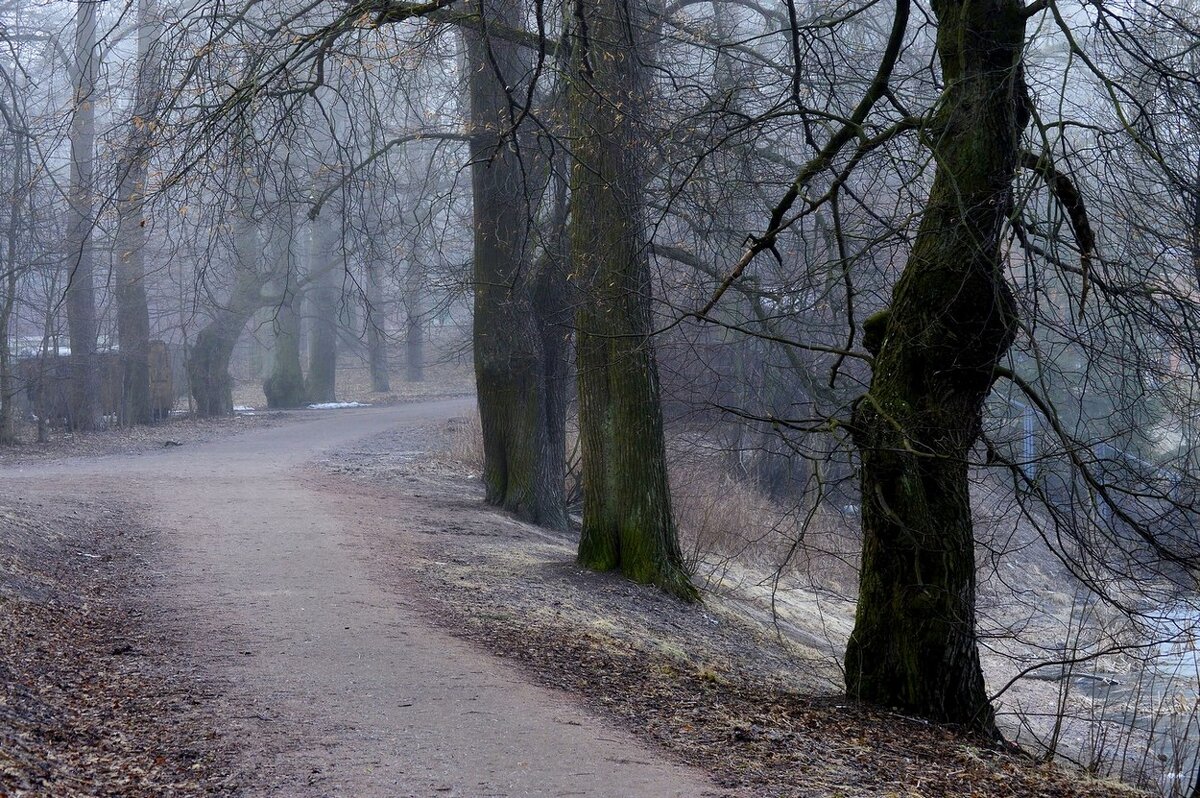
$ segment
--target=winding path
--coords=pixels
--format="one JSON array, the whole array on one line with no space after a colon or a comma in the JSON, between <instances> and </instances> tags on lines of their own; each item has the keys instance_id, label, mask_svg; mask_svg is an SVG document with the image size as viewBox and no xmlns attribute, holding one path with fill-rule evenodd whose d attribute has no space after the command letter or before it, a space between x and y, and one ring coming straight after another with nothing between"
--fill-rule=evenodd
<instances>
[{"instance_id":1,"label":"winding path","mask_svg":"<svg viewBox=\"0 0 1200 798\"><path fill-rule=\"evenodd\" d=\"M244 769L258 774L249 794L284 796L531 796L695 797L720 794L702 773L666 761L626 733L613 729L561 694L532 685L519 671L430 625L405 598L374 583L346 533L356 519L343 503L331 503L305 482L301 468L325 451L405 425L430 423L467 412L472 400L450 400L376 408L311 412L283 425L149 454L86 459L36 467L0 469L4 483L35 497L44 484L118 493L136 507L153 531L153 551L142 552L153 572L147 597L150 622L165 626L199 676L231 696L250 696L241 715L236 698L216 702L228 715L214 719L238 747Z\"/></svg>"}]
</instances>

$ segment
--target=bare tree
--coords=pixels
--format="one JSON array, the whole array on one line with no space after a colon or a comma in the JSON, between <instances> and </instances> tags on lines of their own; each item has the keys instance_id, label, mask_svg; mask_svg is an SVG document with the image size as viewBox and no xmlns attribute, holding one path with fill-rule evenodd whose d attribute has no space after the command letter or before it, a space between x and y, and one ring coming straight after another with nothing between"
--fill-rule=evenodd
<instances>
[{"instance_id":1,"label":"bare tree","mask_svg":"<svg viewBox=\"0 0 1200 798\"><path fill-rule=\"evenodd\" d=\"M638 152L643 143L635 122L645 113L643 24L631 6L613 1L583 2L570 3L568 25L572 61L568 87L569 138L573 145L570 230L572 263L584 295L577 318L577 348L584 497L584 514L578 561L597 570L618 570L635 581L655 584L684 599L698 596L684 569L669 497L657 368L653 349L649 255L642 213L645 185Z\"/></svg>"},{"instance_id":2,"label":"bare tree","mask_svg":"<svg viewBox=\"0 0 1200 798\"><path fill-rule=\"evenodd\" d=\"M70 138L71 181L69 199L69 222L64 254L68 275L65 299L70 333L72 358L71 425L77 429L94 429L99 423L99 377L97 359L97 327L94 270L93 230L95 223L94 195L96 190L94 179L95 113L99 59L96 45L97 31L96 4L82 1L77 4L74 58L72 64L74 102Z\"/></svg>"}]
</instances>

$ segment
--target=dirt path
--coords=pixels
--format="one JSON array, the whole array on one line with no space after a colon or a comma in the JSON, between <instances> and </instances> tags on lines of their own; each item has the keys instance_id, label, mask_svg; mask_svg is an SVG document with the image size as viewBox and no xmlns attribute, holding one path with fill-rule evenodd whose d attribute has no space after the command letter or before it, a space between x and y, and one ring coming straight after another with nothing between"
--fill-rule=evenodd
<instances>
[{"instance_id":1,"label":"dirt path","mask_svg":"<svg viewBox=\"0 0 1200 798\"><path fill-rule=\"evenodd\" d=\"M287 796L695 796L718 794L702 773L664 761L627 734L611 728L560 694L531 685L519 671L432 627L413 606L414 597L386 590L370 578L352 539L355 509L343 502L328 502L308 484L301 468L325 451L406 424L427 423L468 411L469 399L312 414L294 423L158 453L103 458L0 471L7 487L35 499L44 485L118 494L142 509L157 551L144 553L152 573L146 603L185 656L200 667L198 677L223 686L225 716L216 720L240 753L244 770L258 774L247 793Z\"/></svg>"}]
</instances>

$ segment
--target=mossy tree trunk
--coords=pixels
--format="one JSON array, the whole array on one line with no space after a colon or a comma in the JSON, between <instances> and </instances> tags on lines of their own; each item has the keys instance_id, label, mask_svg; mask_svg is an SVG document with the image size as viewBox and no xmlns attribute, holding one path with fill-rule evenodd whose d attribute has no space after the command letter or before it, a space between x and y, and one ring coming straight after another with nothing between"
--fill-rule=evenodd
<instances>
[{"instance_id":1,"label":"mossy tree trunk","mask_svg":"<svg viewBox=\"0 0 1200 798\"><path fill-rule=\"evenodd\" d=\"M567 385L551 378L556 368L549 360L562 354L545 340L539 319L531 228L543 188L534 180L536 152L526 124L513 129L520 116L510 99L524 101L532 68L529 52L511 42L464 30L468 57L474 214L474 360L478 400L484 440L486 502L512 512L524 520L554 528L566 528L563 404ZM525 9L519 0L482 0L475 5L484 18L508 27L521 28ZM553 296L541 296L540 301L553 302Z\"/></svg>"},{"instance_id":2,"label":"mossy tree trunk","mask_svg":"<svg viewBox=\"0 0 1200 798\"><path fill-rule=\"evenodd\" d=\"M313 283L308 293L310 314L309 366L305 389L306 399L313 403L334 402L336 393L337 336L340 276L344 272L340 267L340 235L329 209L313 221L311 247L308 273Z\"/></svg>"},{"instance_id":3,"label":"mossy tree trunk","mask_svg":"<svg viewBox=\"0 0 1200 798\"><path fill-rule=\"evenodd\" d=\"M634 581L653 584L688 600L697 596L683 566L669 495L659 383L652 340L651 275L642 216L643 180L639 166L643 145L637 132L637 115L643 103L637 38L642 24L629 16L637 7L617 0L572 0L567 7L571 66L568 90L569 138L572 148L570 239L571 259L582 292L577 317L577 357L584 496L584 513L578 560L590 569L618 570Z\"/></svg>"},{"instance_id":4,"label":"mossy tree trunk","mask_svg":"<svg viewBox=\"0 0 1200 798\"><path fill-rule=\"evenodd\" d=\"M850 696L994 734L994 713L988 702L978 654L975 615L976 578L967 458L980 432L982 405L1016 330L1016 307L1002 270L1001 235L1011 204L1011 186L1017 164L1021 133L1028 121L1027 98L1022 78L1023 8L1018 0L934 0L938 26L937 47L945 84L928 137L936 163L936 174L911 253L893 293L890 309L867 320L865 344L876 353L870 390L857 403L852 425L861 458L863 551L856 623L845 658L847 689Z\"/></svg>"}]
</instances>

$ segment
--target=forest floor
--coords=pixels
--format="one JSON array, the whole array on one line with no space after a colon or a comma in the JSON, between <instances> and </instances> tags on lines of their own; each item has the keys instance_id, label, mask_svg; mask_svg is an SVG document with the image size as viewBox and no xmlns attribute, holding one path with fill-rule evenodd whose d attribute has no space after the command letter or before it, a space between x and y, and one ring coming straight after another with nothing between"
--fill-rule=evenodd
<instances>
[{"instance_id":1,"label":"forest floor","mask_svg":"<svg viewBox=\"0 0 1200 798\"><path fill-rule=\"evenodd\" d=\"M130 454L0 462L0 795L553 796L1129 796L1129 788L1043 765L915 720L850 704L835 693L836 677L817 653L722 611L719 602L685 606L664 595L574 567L572 537L528 526L481 506L478 479L449 451L471 401L452 400L339 411L310 411L208 431L177 446L148 445Z\"/></svg>"}]
</instances>

